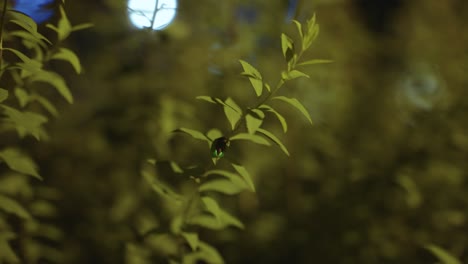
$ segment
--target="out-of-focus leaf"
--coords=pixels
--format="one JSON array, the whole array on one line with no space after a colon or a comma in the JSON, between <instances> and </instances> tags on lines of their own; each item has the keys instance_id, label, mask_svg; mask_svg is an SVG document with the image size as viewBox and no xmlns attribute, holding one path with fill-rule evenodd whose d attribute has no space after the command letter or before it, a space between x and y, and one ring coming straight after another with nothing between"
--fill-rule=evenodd
<instances>
[{"instance_id":1,"label":"out-of-focus leaf","mask_svg":"<svg viewBox=\"0 0 468 264\"><path fill-rule=\"evenodd\" d=\"M10 198L2 195L0 195L0 210L2 210L8 213L14 214L19 217L25 219L29 219L32 217L31 216L21 204Z\"/></svg>"},{"instance_id":2,"label":"out-of-focus leaf","mask_svg":"<svg viewBox=\"0 0 468 264\"><path fill-rule=\"evenodd\" d=\"M212 264L224 264L224 261L218 251L213 247L201 241L199 243L199 250L188 254L185 254L183 259L182 260L182 264L196 264L201 262Z\"/></svg>"},{"instance_id":3,"label":"out-of-focus leaf","mask_svg":"<svg viewBox=\"0 0 468 264\"><path fill-rule=\"evenodd\" d=\"M73 98L71 93L62 76L54 72L46 71L43 70L31 76L31 81L34 82L44 82L49 84L55 88L69 103L73 103Z\"/></svg>"},{"instance_id":4,"label":"out-of-focus leaf","mask_svg":"<svg viewBox=\"0 0 468 264\"><path fill-rule=\"evenodd\" d=\"M196 130L185 128L179 128L173 131L174 132L181 132L189 135L196 139L204 141L210 142L210 139L202 133Z\"/></svg>"},{"instance_id":5,"label":"out-of-focus leaf","mask_svg":"<svg viewBox=\"0 0 468 264\"><path fill-rule=\"evenodd\" d=\"M279 100L283 101L289 104L294 107L302 113L307 119L310 123L311 124L312 124L312 120L308 112L302 104L295 98L290 98L283 96L277 96L272 98L272 99Z\"/></svg>"},{"instance_id":6,"label":"out-of-focus leaf","mask_svg":"<svg viewBox=\"0 0 468 264\"><path fill-rule=\"evenodd\" d=\"M141 173L146 180L151 186L153 190L164 198L179 205L183 202L183 199L181 195L172 190L172 188L155 177L149 172L145 170L144 169Z\"/></svg>"},{"instance_id":7,"label":"out-of-focus leaf","mask_svg":"<svg viewBox=\"0 0 468 264\"><path fill-rule=\"evenodd\" d=\"M313 59L311 60L310 60L303 62L297 64L297 66L302 66L318 64L332 63L333 62L332 60L322 59Z\"/></svg>"},{"instance_id":8,"label":"out-of-focus leaf","mask_svg":"<svg viewBox=\"0 0 468 264\"><path fill-rule=\"evenodd\" d=\"M0 103L4 101L8 98L9 93L8 90L1 88L0 89Z\"/></svg>"},{"instance_id":9,"label":"out-of-focus leaf","mask_svg":"<svg viewBox=\"0 0 468 264\"><path fill-rule=\"evenodd\" d=\"M23 89L18 87L14 89L15 96L16 96L21 107L25 107L30 100L29 94Z\"/></svg>"},{"instance_id":10,"label":"out-of-focus leaf","mask_svg":"<svg viewBox=\"0 0 468 264\"><path fill-rule=\"evenodd\" d=\"M49 100L44 97L37 94L33 94L29 96L31 101L35 101L39 103L41 105L51 114L55 117L58 117L59 114L57 109L56 108Z\"/></svg>"},{"instance_id":11,"label":"out-of-focus leaf","mask_svg":"<svg viewBox=\"0 0 468 264\"><path fill-rule=\"evenodd\" d=\"M72 31L76 31L83 30L89 28L94 27L94 24L90 23L81 23L83 24L79 24L72 27Z\"/></svg>"},{"instance_id":12,"label":"out-of-focus leaf","mask_svg":"<svg viewBox=\"0 0 468 264\"><path fill-rule=\"evenodd\" d=\"M298 31L300 38L301 36L301 40L302 42L303 38L302 26L300 22L296 20L292 20L292 21L295 25Z\"/></svg>"},{"instance_id":13,"label":"out-of-focus leaf","mask_svg":"<svg viewBox=\"0 0 468 264\"><path fill-rule=\"evenodd\" d=\"M14 233L6 231L1 231L0 234L0 263L20 263L20 261L18 257L17 257L15 253L10 246L8 241L16 238L16 236Z\"/></svg>"},{"instance_id":14,"label":"out-of-focus leaf","mask_svg":"<svg viewBox=\"0 0 468 264\"><path fill-rule=\"evenodd\" d=\"M232 163L232 165L234 168L238 173L245 181L249 187L254 193L255 191L255 187L251 177L247 170L242 166L241 165L237 165Z\"/></svg>"},{"instance_id":15,"label":"out-of-focus leaf","mask_svg":"<svg viewBox=\"0 0 468 264\"><path fill-rule=\"evenodd\" d=\"M30 175L42 180L41 176L37 173L37 165L31 160L32 159L18 150L13 148L7 148L0 151L0 157L7 165L11 169L18 172L25 174Z\"/></svg>"},{"instance_id":16,"label":"out-of-focus leaf","mask_svg":"<svg viewBox=\"0 0 468 264\"><path fill-rule=\"evenodd\" d=\"M282 51L284 58L288 61L290 60L292 55L294 52L293 40L288 36L286 34L282 33L281 36L281 41Z\"/></svg>"},{"instance_id":17,"label":"out-of-focus leaf","mask_svg":"<svg viewBox=\"0 0 468 264\"><path fill-rule=\"evenodd\" d=\"M67 38L71 32L72 31L72 27L70 23L62 6L60 6L60 18L57 26L55 26L51 24L48 24L45 26L55 31L58 35L59 42Z\"/></svg>"},{"instance_id":18,"label":"out-of-focus leaf","mask_svg":"<svg viewBox=\"0 0 468 264\"><path fill-rule=\"evenodd\" d=\"M201 100L215 104L217 103L216 98L208 96L197 96L196 99Z\"/></svg>"},{"instance_id":19,"label":"out-of-focus leaf","mask_svg":"<svg viewBox=\"0 0 468 264\"><path fill-rule=\"evenodd\" d=\"M181 234L185 239L189 245L192 250L193 251L197 250L199 246L199 240L198 233L192 232L182 232Z\"/></svg>"},{"instance_id":20,"label":"out-of-focus leaf","mask_svg":"<svg viewBox=\"0 0 468 264\"><path fill-rule=\"evenodd\" d=\"M437 246L437 245L430 244L424 247L429 250L433 255L437 257L442 264L462 264L462 262L460 261L451 254L445 250Z\"/></svg>"},{"instance_id":21,"label":"out-of-focus leaf","mask_svg":"<svg viewBox=\"0 0 468 264\"><path fill-rule=\"evenodd\" d=\"M283 128L283 132L286 133L287 131L288 126L287 125L286 119L274 109L270 106L264 104L259 107L260 109L264 109L268 111L269 112L273 113L277 118L281 124L282 128Z\"/></svg>"},{"instance_id":22,"label":"out-of-focus leaf","mask_svg":"<svg viewBox=\"0 0 468 264\"><path fill-rule=\"evenodd\" d=\"M229 97L228 97L225 102L226 106L224 106L224 112L230 124L231 124L231 128L234 130L237 123L240 119L242 115L242 111L238 105L234 102L234 100Z\"/></svg>"},{"instance_id":23,"label":"out-of-focus leaf","mask_svg":"<svg viewBox=\"0 0 468 264\"><path fill-rule=\"evenodd\" d=\"M216 200L208 196L205 196L201 198L204 205L205 205L206 211L212 214L216 217L214 218L219 218L221 208L220 210L220 208Z\"/></svg>"},{"instance_id":24,"label":"out-of-focus leaf","mask_svg":"<svg viewBox=\"0 0 468 264\"><path fill-rule=\"evenodd\" d=\"M205 183L208 185L202 184L203 188L217 188L221 190L224 190L228 192L239 192L248 188L245 181L243 181L241 177L235 173L223 170L209 170L204 173L203 177L206 177L210 175L217 175L222 176L228 179L232 186L230 186L226 183L219 180L222 180L220 179L207 182Z\"/></svg>"},{"instance_id":25,"label":"out-of-focus leaf","mask_svg":"<svg viewBox=\"0 0 468 264\"><path fill-rule=\"evenodd\" d=\"M242 60L239 60L244 70L245 71L240 74L247 76L248 77L257 96L261 96L263 88L263 84L262 77L260 73L257 69L247 62Z\"/></svg>"},{"instance_id":26,"label":"out-of-focus leaf","mask_svg":"<svg viewBox=\"0 0 468 264\"><path fill-rule=\"evenodd\" d=\"M80 61L77 55L72 51L68 49L64 48L60 48L51 58L51 59L62 60L69 62L73 67L78 74L81 73L81 66Z\"/></svg>"},{"instance_id":27,"label":"out-of-focus leaf","mask_svg":"<svg viewBox=\"0 0 468 264\"><path fill-rule=\"evenodd\" d=\"M235 135L229 139L230 141L239 140L247 140L258 144L270 146L271 144L266 140L262 137L257 135L254 135L246 133L240 133Z\"/></svg>"},{"instance_id":28,"label":"out-of-focus leaf","mask_svg":"<svg viewBox=\"0 0 468 264\"><path fill-rule=\"evenodd\" d=\"M305 77L309 78L310 77L306 74L297 70L292 70L288 72L283 72L282 75L283 80L290 80L295 79L301 77Z\"/></svg>"},{"instance_id":29,"label":"out-of-focus leaf","mask_svg":"<svg viewBox=\"0 0 468 264\"><path fill-rule=\"evenodd\" d=\"M46 117L36 113L30 112L24 111L26 112L21 112L13 108L3 105L4 113L7 117L8 121L12 122L12 126L16 129L21 138L26 135L30 135L34 136L38 140L43 138L47 138L47 135L43 127L41 126L49 120Z\"/></svg>"},{"instance_id":30,"label":"out-of-focus leaf","mask_svg":"<svg viewBox=\"0 0 468 264\"><path fill-rule=\"evenodd\" d=\"M249 134L255 134L255 133L260 126L262 125L265 114L259 109L251 109L244 119L246 119L246 123L247 129Z\"/></svg>"},{"instance_id":31,"label":"out-of-focus leaf","mask_svg":"<svg viewBox=\"0 0 468 264\"><path fill-rule=\"evenodd\" d=\"M284 145L275 135L268 131L264 129L259 128L258 131L259 132L263 134L270 139L277 145L278 145L285 154L289 156L290 155L287 149Z\"/></svg>"},{"instance_id":32,"label":"out-of-focus leaf","mask_svg":"<svg viewBox=\"0 0 468 264\"><path fill-rule=\"evenodd\" d=\"M206 136L211 140L209 141L214 141L214 140L223 136L220 130L216 129L213 129L209 130L206 134Z\"/></svg>"},{"instance_id":33,"label":"out-of-focus leaf","mask_svg":"<svg viewBox=\"0 0 468 264\"><path fill-rule=\"evenodd\" d=\"M238 219L227 212L219 208L219 213L218 218L210 214L203 214L195 215L194 217L187 219L187 223L191 225L197 225L206 228L214 230L220 230L225 228L229 226L233 226L242 229L245 227Z\"/></svg>"},{"instance_id":34,"label":"out-of-focus leaf","mask_svg":"<svg viewBox=\"0 0 468 264\"><path fill-rule=\"evenodd\" d=\"M248 186L240 186L235 184L231 181L226 179L213 179L215 180L210 180L200 185L199 190L200 192L204 192L211 191L222 193L228 195L234 195L239 193L249 188L246 187Z\"/></svg>"}]
</instances>

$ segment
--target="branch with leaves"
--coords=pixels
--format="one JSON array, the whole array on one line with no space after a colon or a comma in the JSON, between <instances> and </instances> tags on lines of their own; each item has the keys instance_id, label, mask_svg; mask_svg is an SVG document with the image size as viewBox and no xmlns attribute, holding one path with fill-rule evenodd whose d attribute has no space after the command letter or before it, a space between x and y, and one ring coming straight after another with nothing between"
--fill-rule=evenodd
<instances>
[{"instance_id":1,"label":"branch with leaves","mask_svg":"<svg viewBox=\"0 0 468 264\"><path fill-rule=\"evenodd\" d=\"M224 134L218 129L212 129L205 133L187 128L180 128L174 131L189 135L195 139L206 142L213 162L200 170L183 169L175 163L171 162L174 173L185 175L195 182L195 187L191 195L187 197L177 193L159 179L154 169L146 167L142 173L154 190L168 201L172 201L176 212L171 223L171 230L169 235L182 238L182 244L189 247L179 247L178 252L170 256L174 263L196 263L202 261L209 263L224 263L222 257L214 247L200 240L198 230L200 228L219 230L232 226L243 230L244 226L241 221L223 209L219 202L214 198L217 194L228 195L235 195L245 191L256 192L254 183L247 169L242 165L231 162L224 154L229 151L230 146L238 141L243 140L266 146L277 145L286 155L290 154L287 148L275 134L262 127L266 115L270 114L277 118L285 134L289 130L285 117L271 105L272 101L282 102L296 109L312 124L312 120L307 110L300 101L295 98L278 95L279 91L286 83L301 77L310 77L299 67L331 62L323 59L302 60L304 52L309 49L319 33L319 27L314 16L303 25L299 21L294 21L299 37L299 50L296 50L294 40L285 34L281 34L281 45L286 67L276 85L272 87L263 77L259 70L245 60L239 60L243 71L241 75L245 76L249 81L257 98L257 103L246 109L241 109L234 99L229 97L225 99L209 96L198 96L197 99L213 104L219 105L223 110L231 130ZM223 167L219 164L219 160L226 160ZM158 166L158 162L151 160L152 165Z\"/></svg>"}]
</instances>

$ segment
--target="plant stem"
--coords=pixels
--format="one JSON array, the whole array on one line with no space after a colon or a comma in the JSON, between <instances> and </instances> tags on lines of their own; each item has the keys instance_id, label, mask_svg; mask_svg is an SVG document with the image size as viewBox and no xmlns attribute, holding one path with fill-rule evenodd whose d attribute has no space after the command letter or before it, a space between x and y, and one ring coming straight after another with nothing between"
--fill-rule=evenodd
<instances>
[{"instance_id":1,"label":"plant stem","mask_svg":"<svg viewBox=\"0 0 468 264\"><path fill-rule=\"evenodd\" d=\"M156 0L155 5L154 11L153 14L151 21L150 29L154 29L153 28L155 22L156 16L159 10L158 8L158 4L159 0Z\"/></svg>"}]
</instances>

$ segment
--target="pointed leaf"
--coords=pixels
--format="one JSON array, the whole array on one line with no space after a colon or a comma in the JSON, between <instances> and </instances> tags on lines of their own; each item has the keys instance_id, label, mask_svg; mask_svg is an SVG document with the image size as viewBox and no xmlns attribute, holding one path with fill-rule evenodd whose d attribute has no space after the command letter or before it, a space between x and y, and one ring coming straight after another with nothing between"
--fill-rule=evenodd
<instances>
[{"instance_id":1,"label":"pointed leaf","mask_svg":"<svg viewBox=\"0 0 468 264\"><path fill-rule=\"evenodd\" d=\"M258 131L259 132L263 134L271 140L277 145L278 145L285 154L289 156L290 155L287 149L282 143L275 135L268 131L260 128Z\"/></svg>"},{"instance_id":2,"label":"pointed leaf","mask_svg":"<svg viewBox=\"0 0 468 264\"><path fill-rule=\"evenodd\" d=\"M242 74L252 77L256 79L261 80L262 78L260 73L257 69L247 62L243 60L239 60L239 61L241 64L244 71Z\"/></svg>"},{"instance_id":3,"label":"pointed leaf","mask_svg":"<svg viewBox=\"0 0 468 264\"><path fill-rule=\"evenodd\" d=\"M206 211L212 214L215 218L219 219L221 210L217 202L217 201L210 197L206 196L205 196L201 198L204 205L205 205Z\"/></svg>"},{"instance_id":4,"label":"pointed leaf","mask_svg":"<svg viewBox=\"0 0 468 264\"><path fill-rule=\"evenodd\" d=\"M435 245L431 244L424 247L427 249L434 255L443 263L441 264L461 264L462 262L455 258L455 257L445 250Z\"/></svg>"},{"instance_id":5,"label":"pointed leaf","mask_svg":"<svg viewBox=\"0 0 468 264\"><path fill-rule=\"evenodd\" d=\"M1 88L0 89L0 103L4 101L8 98L9 93L8 90Z\"/></svg>"},{"instance_id":6,"label":"pointed leaf","mask_svg":"<svg viewBox=\"0 0 468 264\"><path fill-rule=\"evenodd\" d=\"M296 20L292 20L292 21L295 25L301 38L301 42L303 38L302 26L300 22Z\"/></svg>"},{"instance_id":7,"label":"pointed leaf","mask_svg":"<svg viewBox=\"0 0 468 264\"><path fill-rule=\"evenodd\" d=\"M210 171L206 171L203 176L205 177L211 175L217 175L225 177L234 185L237 187L236 190L238 189L243 190L248 188L245 181L243 181L240 176L236 174L228 171L222 170L208 170ZM223 185L223 187L227 187L224 185ZM219 182L221 183L220 184L225 184L223 183Z\"/></svg>"},{"instance_id":8,"label":"pointed leaf","mask_svg":"<svg viewBox=\"0 0 468 264\"><path fill-rule=\"evenodd\" d=\"M286 133L287 131L287 123L284 117L271 107L271 106L263 104L258 108L265 109L269 112L273 113L277 118L281 124L282 128L283 128L283 132Z\"/></svg>"},{"instance_id":9,"label":"pointed leaf","mask_svg":"<svg viewBox=\"0 0 468 264\"><path fill-rule=\"evenodd\" d=\"M209 130L206 134L206 136L211 140L209 141L214 141L215 139L220 138L223 136L220 130L218 129L213 129Z\"/></svg>"},{"instance_id":10,"label":"pointed leaf","mask_svg":"<svg viewBox=\"0 0 468 264\"><path fill-rule=\"evenodd\" d=\"M322 59L314 59L310 60L296 64L299 66L302 66L318 64L330 63L334 62L332 60Z\"/></svg>"},{"instance_id":11,"label":"pointed leaf","mask_svg":"<svg viewBox=\"0 0 468 264\"><path fill-rule=\"evenodd\" d=\"M247 185L242 187L233 183L232 181L225 179L213 179L215 180L210 180L201 184L199 188L199 192L203 192L212 191L222 193L228 195L234 195L239 193L247 189Z\"/></svg>"},{"instance_id":12,"label":"pointed leaf","mask_svg":"<svg viewBox=\"0 0 468 264\"><path fill-rule=\"evenodd\" d=\"M181 234L185 239L189 245L192 250L193 251L197 250L199 246L199 240L198 233L192 232L182 232Z\"/></svg>"},{"instance_id":13,"label":"pointed leaf","mask_svg":"<svg viewBox=\"0 0 468 264\"><path fill-rule=\"evenodd\" d=\"M72 51L68 49L64 48L60 48L51 58L51 59L62 60L69 62L73 67L75 71L79 74L81 73L81 66L80 61L77 55Z\"/></svg>"},{"instance_id":14,"label":"pointed leaf","mask_svg":"<svg viewBox=\"0 0 468 264\"><path fill-rule=\"evenodd\" d=\"M73 103L73 98L71 93L62 76L54 72L46 71L40 71L32 76L31 79L32 82L44 82L49 84L55 88L67 101L69 103Z\"/></svg>"},{"instance_id":15,"label":"pointed leaf","mask_svg":"<svg viewBox=\"0 0 468 264\"><path fill-rule=\"evenodd\" d=\"M24 89L16 87L14 91L15 95L16 96L21 107L25 107L30 100L29 94L24 90Z\"/></svg>"},{"instance_id":16,"label":"pointed leaf","mask_svg":"<svg viewBox=\"0 0 468 264\"><path fill-rule=\"evenodd\" d=\"M244 167L240 165L232 164L232 165L236 171L237 171L239 175L243 176L242 177L245 181L249 187L253 192L255 192L255 188L254 184L250 175Z\"/></svg>"},{"instance_id":17,"label":"pointed leaf","mask_svg":"<svg viewBox=\"0 0 468 264\"><path fill-rule=\"evenodd\" d=\"M196 139L204 141L210 142L209 138L208 138L202 133L196 130L185 128L180 128L173 131L174 132L181 132L189 135Z\"/></svg>"},{"instance_id":18,"label":"pointed leaf","mask_svg":"<svg viewBox=\"0 0 468 264\"><path fill-rule=\"evenodd\" d=\"M283 72L282 75L282 79L285 80L290 80L295 79L300 77L304 77L311 78L308 75L300 71L297 70L293 70L288 72Z\"/></svg>"},{"instance_id":19,"label":"pointed leaf","mask_svg":"<svg viewBox=\"0 0 468 264\"><path fill-rule=\"evenodd\" d=\"M4 113L7 117L7 120L11 122L13 127L15 128L20 136L21 137L28 135L32 135L38 140L43 138L47 138L47 135L42 125L49 120L44 116L33 112L21 112L13 108L3 105L2 106L4 109Z\"/></svg>"},{"instance_id":20,"label":"pointed leaf","mask_svg":"<svg viewBox=\"0 0 468 264\"><path fill-rule=\"evenodd\" d=\"M83 24L79 24L72 27L72 31L77 31L89 28L94 27L94 24L90 23L81 23Z\"/></svg>"},{"instance_id":21,"label":"pointed leaf","mask_svg":"<svg viewBox=\"0 0 468 264\"><path fill-rule=\"evenodd\" d=\"M58 117L59 114L58 111L54 105L47 99L37 94L33 94L29 97L31 101L35 101L39 103L41 105L51 114L55 117Z\"/></svg>"},{"instance_id":22,"label":"pointed leaf","mask_svg":"<svg viewBox=\"0 0 468 264\"><path fill-rule=\"evenodd\" d=\"M291 58L293 52L294 54L293 40L285 34L283 32L281 35L281 40L282 52L284 57L288 62Z\"/></svg>"},{"instance_id":23,"label":"pointed leaf","mask_svg":"<svg viewBox=\"0 0 468 264\"><path fill-rule=\"evenodd\" d=\"M16 201L6 196L0 195L0 210L13 214L21 218L25 219L29 219L32 217L31 216L26 210L23 206Z\"/></svg>"},{"instance_id":24,"label":"pointed leaf","mask_svg":"<svg viewBox=\"0 0 468 264\"><path fill-rule=\"evenodd\" d=\"M237 140L246 140L251 141L258 144L270 146L271 144L266 140L262 137L257 135L254 135L246 133L240 133L234 136L229 139L230 141Z\"/></svg>"},{"instance_id":25,"label":"pointed leaf","mask_svg":"<svg viewBox=\"0 0 468 264\"><path fill-rule=\"evenodd\" d=\"M249 80L251 83L252 87L253 87L255 92L258 97L261 96L263 88L263 84L262 80L257 79L253 78L250 77Z\"/></svg>"},{"instance_id":26,"label":"pointed leaf","mask_svg":"<svg viewBox=\"0 0 468 264\"><path fill-rule=\"evenodd\" d=\"M201 262L205 263L214 264L224 264L224 262L221 256L217 250L213 247L201 241L199 243L199 250L191 253L185 254L182 260L182 264L196 264Z\"/></svg>"},{"instance_id":27,"label":"pointed leaf","mask_svg":"<svg viewBox=\"0 0 468 264\"><path fill-rule=\"evenodd\" d=\"M246 123L247 129L249 134L255 134L256 130L262 125L265 114L259 109L251 109L249 113L246 115L245 120L246 118Z\"/></svg>"},{"instance_id":28,"label":"pointed leaf","mask_svg":"<svg viewBox=\"0 0 468 264\"><path fill-rule=\"evenodd\" d=\"M37 166L32 159L18 150L13 148L7 148L0 151L0 158L7 164L10 169L24 174L33 176L41 180L42 180L41 176L37 173Z\"/></svg>"},{"instance_id":29,"label":"pointed leaf","mask_svg":"<svg viewBox=\"0 0 468 264\"><path fill-rule=\"evenodd\" d=\"M196 99L205 101L215 104L217 103L214 97L206 96L197 96Z\"/></svg>"},{"instance_id":30,"label":"pointed leaf","mask_svg":"<svg viewBox=\"0 0 468 264\"><path fill-rule=\"evenodd\" d=\"M312 124L312 120L309 114L303 105L295 98L290 98L283 96L276 96L278 97L274 97L271 99L279 100L287 103L294 107L298 110L306 117L308 121Z\"/></svg>"},{"instance_id":31,"label":"pointed leaf","mask_svg":"<svg viewBox=\"0 0 468 264\"><path fill-rule=\"evenodd\" d=\"M226 106L224 106L224 112L228 120L231 125L232 130L234 130L238 121L239 121L242 115L242 111L238 105L230 98L228 97L225 102Z\"/></svg>"}]
</instances>

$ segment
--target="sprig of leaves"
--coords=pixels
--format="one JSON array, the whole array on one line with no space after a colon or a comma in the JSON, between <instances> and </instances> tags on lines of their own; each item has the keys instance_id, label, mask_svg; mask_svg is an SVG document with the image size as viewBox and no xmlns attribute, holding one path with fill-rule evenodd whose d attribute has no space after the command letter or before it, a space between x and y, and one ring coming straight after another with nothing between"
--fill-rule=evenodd
<instances>
[{"instance_id":1,"label":"sprig of leaves","mask_svg":"<svg viewBox=\"0 0 468 264\"><path fill-rule=\"evenodd\" d=\"M252 107L242 109L236 101L230 97L223 99L211 96L198 96L196 99L221 107L229 125L228 133L222 133L216 129L205 132L187 128L180 128L173 131L188 135L198 140L206 142L211 153L213 162L202 172L195 173L180 169L177 173L186 174L196 183L197 187L179 208L173 219L172 230L172 235L182 238L189 246L192 251L183 253L179 260L182 263L196 263L199 259L209 263L224 263L216 249L201 241L196 228L203 228L218 230L233 226L241 229L245 228L241 221L223 209L221 205L214 197L221 195L235 195L245 191L255 192L256 190L253 179L244 166L231 162L226 158L227 162L231 165L231 169L217 168L218 160L225 157L223 153L228 151L229 145L241 140L266 146L273 144L277 145L288 157L291 153L277 136L263 127L266 114L272 114L278 119L284 133L289 129L285 117L276 109L272 106L272 102L278 101L289 105L296 109L312 124L312 119L306 108L295 98L291 98L276 94L278 90L287 82L303 77L310 78L307 74L296 68L300 66L331 62L327 60L302 60L303 53L311 47L319 32L314 16L303 25L297 21L293 21L298 31L299 43L295 43L293 39L285 34L281 34L281 50L286 63L285 70L281 72L279 81L273 89L263 77L260 71L248 62L243 60L239 60L242 70L241 75L248 79L258 102ZM157 175L148 176L148 172L144 172L145 177L154 186L155 182L159 182ZM161 183L161 187L154 189L161 194L161 188L165 189L167 193L178 193L173 190L168 190L167 184ZM299 51L295 49L299 46Z\"/></svg>"}]
</instances>

